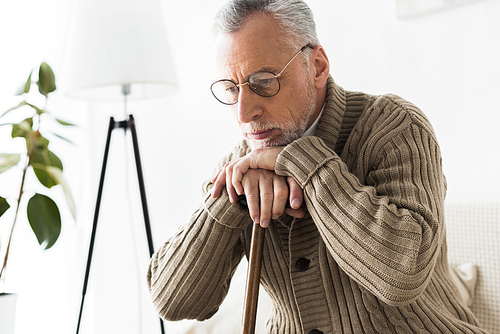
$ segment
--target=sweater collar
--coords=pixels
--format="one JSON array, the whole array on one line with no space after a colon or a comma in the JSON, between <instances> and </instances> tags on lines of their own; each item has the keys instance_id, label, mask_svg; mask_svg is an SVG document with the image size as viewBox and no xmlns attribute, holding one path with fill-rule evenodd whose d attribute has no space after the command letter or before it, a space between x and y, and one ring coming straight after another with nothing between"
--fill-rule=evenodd
<instances>
[{"instance_id":1,"label":"sweater collar","mask_svg":"<svg viewBox=\"0 0 500 334\"><path fill-rule=\"evenodd\" d=\"M330 75L327 81L327 89L325 105L322 117L321 118L315 135L319 137L334 151L340 132L342 121L346 108L346 94L342 87L338 86L334 81L331 75Z\"/></svg>"}]
</instances>

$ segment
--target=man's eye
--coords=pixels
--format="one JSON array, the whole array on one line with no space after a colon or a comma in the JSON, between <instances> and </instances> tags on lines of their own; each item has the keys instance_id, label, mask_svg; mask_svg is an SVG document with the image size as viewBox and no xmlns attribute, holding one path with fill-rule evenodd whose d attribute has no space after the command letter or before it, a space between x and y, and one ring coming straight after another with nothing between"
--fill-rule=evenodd
<instances>
[{"instance_id":1,"label":"man's eye","mask_svg":"<svg viewBox=\"0 0 500 334\"><path fill-rule=\"evenodd\" d=\"M234 86L230 86L226 87L226 92L231 93L237 93L238 91L237 87L233 85Z\"/></svg>"},{"instance_id":2,"label":"man's eye","mask_svg":"<svg viewBox=\"0 0 500 334\"><path fill-rule=\"evenodd\" d=\"M270 78L266 79L260 79L254 80L254 85L264 87L268 86L272 84L274 78Z\"/></svg>"}]
</instances>

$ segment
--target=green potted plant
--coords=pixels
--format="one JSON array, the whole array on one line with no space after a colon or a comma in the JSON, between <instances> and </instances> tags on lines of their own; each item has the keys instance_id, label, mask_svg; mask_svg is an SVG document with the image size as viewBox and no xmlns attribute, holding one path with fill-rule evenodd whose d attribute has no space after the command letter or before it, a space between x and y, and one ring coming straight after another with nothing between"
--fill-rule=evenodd
<instances>
[{"instance_id":1,"label":"green potted plant","mask_svg":"<svg viewBox=\"0 0 500 334\"><path fill-rule=\"evenodd\" d=\"M14 228L18 220L20 210L25 206L27 215L27 219L36 238L41 247L46 250L52 247L58 239L61 231L61 217L58 205L51 197L54 187L60 184L74 219L75 217L75 205L69 188L63 177L63 165L59 157L49 149L49 141L45 135L50 133L53 138L66 139L52 130L52 125L71 126L74 125L56 118L46 109L49 95L56 90L55 75L48 63L42 62L38 69L37 92L32 88L33 70L29 75L26 83L22 85L18 93L21 97L21 102L16 106L4 112L0 117L0 127L11 126L11 141L24 140L26 149L19 153L6 153L0 152L0 178L6 174L2 174L15 166L21 170L18 184L15 190L0 188L0 224L7 224L4 214L10 210L14 210L8 235L0 236L1 246L0 271L0 284L5 276L5 272L8 262ZM12 314L6 319L1 311L12 309L12 306L2 307L1 300L8 300L15 307L15 296L4 291L0 285L0 333L9 333L1 327L8 326L13 328L13 324L7 325L8 321L13 319ZM38 181L46 190L42 193L26 191L26 182L28 173L33 173ZM18 122L1 124L1 119L8 114L12 117L21 116L25 119ZM37 99L43 101L43 107L37 106L34 102L30 102L35 94ZM9 193L14 194L15 198L9 198ZM4 150L7 145L2 145L0 149ZM26 118L26 111L30 116ZM6 143L2 137L1 142Z\"/></svg>"}]
</instances>

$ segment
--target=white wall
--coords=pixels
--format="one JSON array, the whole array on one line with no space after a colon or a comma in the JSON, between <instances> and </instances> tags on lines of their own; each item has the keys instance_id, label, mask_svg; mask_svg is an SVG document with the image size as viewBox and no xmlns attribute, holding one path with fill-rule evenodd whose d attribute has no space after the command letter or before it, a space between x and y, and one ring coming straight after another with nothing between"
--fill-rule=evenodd
<instances>
[{"instance_id":1,"label":"white wall","mask_svg":"<svg viewBox=\"0 0 500 334\"><path fill-rule=\"evenodd\" d=\"M316 16L319 36L330 58L334 78L343 88L376 94L395 93L415 103L426 113L433 125L441 146L450 202L500 200L498 171L500 166L497 146L500 142L499 132L495 128L500 120L495 96L500 89L500 45L498 40L500 0L483 0L404 20L396 19L395 0L368 0L342 1L308 0ZM167 31L180 84L179 92L167 97L130 103L129 110L136 119L155 245L159 247L182 223L186 222L200 201L201 183L211 175L213 166L235 143L239 134L231 115L211 96L209 86L214 79L211 38L209 32L212 17L223 0L193 0L188 3L161 0ZM17 228L10 269L11 284L20 293L17 333L67 333L74 332L108 120L112 114L119 120L124 118L121 103L90 103L68 99L58 92L51 103L51 109L62 117L79 124L79 128L69 133L76 142L76 149L61 144L52 149L62 156L68 178L78 204L78 218L75 224L64 211L64 229L59 243L49 252L40 252L25 220ZM124 150L132 144L120 131L114 131L89 289L81 333L138 332L139 327L149 332L157 332L157 321L149 302L144 280L147 263L147 253L132 153ZM72 2L61 0L21 0L0 3L0 112L16 103L11 95L30 70L43 60L50 62L59 77L63 71L65 34ZM21 148L4 144L8 134L0 127L0 151ZM13 184L0 176L0 192ZM9 224L7 217L0 221L3 246L4 226ZM138 303L143 310L139 318Z\"/></svg>"},{"instance_id":2,"label":"white wall","mask_svg":"<svg viewBox=\"0 0 500 334\"><path fill-rule=\"evenodd\" d=\"M445 173L448 180L448 201L469 201L500 200L499 156L500 132L496 129L500 119L498 106L495 100L500 88L500 42L498 35L500 28L496 15L500 12L500 2L496 0L482 0L417 17L401 20L396 19L395 1L365 1L321 1L310 2L316 13L320 37L330 57L333 77L346 89L357 90L378 94L389 92L395 93L413 102L425 112L431 121L441 145Z\"/></svg>"}]
</instances>

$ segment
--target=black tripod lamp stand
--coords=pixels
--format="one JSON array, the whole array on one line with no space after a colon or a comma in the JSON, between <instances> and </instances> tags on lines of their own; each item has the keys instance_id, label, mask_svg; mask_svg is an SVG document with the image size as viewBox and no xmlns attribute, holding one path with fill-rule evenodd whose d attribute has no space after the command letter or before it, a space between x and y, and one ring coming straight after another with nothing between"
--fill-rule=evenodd
<instances>
[{"instance_id":1,"label":"black tripod lamp stand","mask_svg":"<svg viewBox=\"0 0 500 334\"><path fill-rule=\"evenodd\" d=\"M150 258L153 255L154 251L149 214L147 203L144 181L136 131L134 115L129 115L127 120L116 122L113 117L110 117L101 171L96 204L88 253L85 275L82 292L82 296L79 314L76 332L78 334L80 327L88 284L95 241L99 213L102 195L109 152L110 143L113 130L119 128L130 131L132 139L136 167L142 206L144 220ZM165 333L163 321L160 318L160 324L161 334Z\"/></svg>"}]
</instances>

